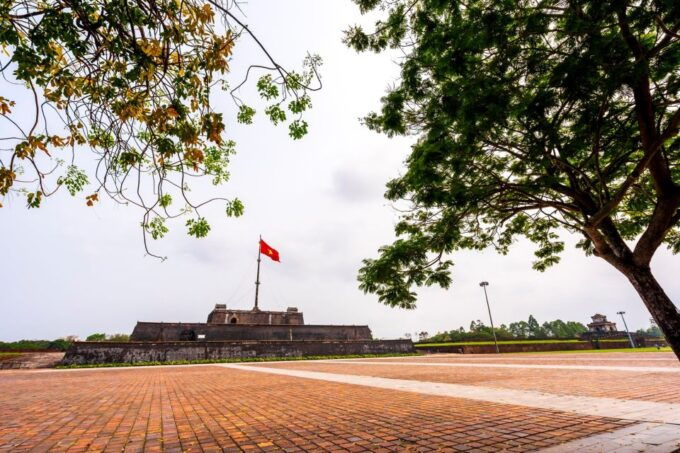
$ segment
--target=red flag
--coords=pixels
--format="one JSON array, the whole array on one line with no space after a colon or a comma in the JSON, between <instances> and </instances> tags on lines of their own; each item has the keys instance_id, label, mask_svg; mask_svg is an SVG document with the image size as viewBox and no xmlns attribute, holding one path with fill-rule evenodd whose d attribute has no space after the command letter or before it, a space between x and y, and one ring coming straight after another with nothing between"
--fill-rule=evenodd
<instances>
[{"instance_id":1,"label":"red flag","mask_svg":"<svg viewBox=\"0 0 680 453\"><path fill-rule=\"evenodd\" d=\"M270 246L264 241L260 238L260 252L275 261L280 262L279 253L279 252Z\"/></svg>"}]
</instances>

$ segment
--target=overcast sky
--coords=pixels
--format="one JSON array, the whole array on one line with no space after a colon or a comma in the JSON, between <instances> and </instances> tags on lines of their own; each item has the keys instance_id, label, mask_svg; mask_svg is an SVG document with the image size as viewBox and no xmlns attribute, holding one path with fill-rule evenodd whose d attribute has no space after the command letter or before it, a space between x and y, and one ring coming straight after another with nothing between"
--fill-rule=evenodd
<instances>
[{"instance_id":1,"label":"overcast sky","mask_svg":"<svg viewBox=\"0 0 680 453\"><path fill-rule=\"evenodd\" d=\"M281 264L262 259L260 308L281 311L292 305L303 311L307 324L368 324L377 338L394 338L422 330L433 333L469 325L472 319L488 320L479 281L487 279L495 323L510 323L533 315L541 322L558 318L585 322L597 311L618 322L617 311L624 310L631 329L649 326L649 315L629 283L610 266L573 248L573 237L561 263L542 274L532 270L532 245L518 242L509 256L475 252L454 253L453 287L447 291L436 288L421 290L418 309L408 311L386 307L357 289L356 274L363 258L375 256L378 247L391 241L396 215L382 196L386 181L399 174L409 149L410 139L390 139L362 128L358 119L379 105L379 99L399 72L388 55L356 54L341 43L342 31L350 24L366 21L350 1L272 1L245 3L246 21L277 58L289 66L297 66L308 51L323 56L323 90L313 96L309 135L300 141L291 141L284 126L276 128L262 118L249 127L229 122L226 133L238 143L230 182L217 188L201 186L193 191L195 197L238 196L247 205L244 218L226 219L221 203L202 212L213 224L209 236L201 240L188 237L182 220L169 223L171 234L151 245L156 252L169 258L164 262L145 256L139 227L141 213L134 208L118 206L106 199L93 208L85 207L82 195L74 200L66 191L45 201L40 209L26 210L24 199L16 199L0 210L0 259L0 341L27 338L53 338L73 334L84 337L93 332L131 332L136 321L204 321L215 303L226 303L230 308L249 309L253 304L258 234L281 253ZM653 261L654 271L672 299L679 300L678 258L663 250ZM246 62L262 61L255 48L245 41L236 46L234 57L234 79ZM215 104L227 113L232 110L231 99L221 94ZM86 166L88 155L83 155L79 163Z\"/></svg>"}]
</instances>

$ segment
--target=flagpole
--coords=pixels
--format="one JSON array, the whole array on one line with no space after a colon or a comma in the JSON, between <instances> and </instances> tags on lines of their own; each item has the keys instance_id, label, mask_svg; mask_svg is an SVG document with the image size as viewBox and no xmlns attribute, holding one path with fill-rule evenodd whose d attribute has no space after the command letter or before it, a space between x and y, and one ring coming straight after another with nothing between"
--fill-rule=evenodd
<instances>
[{"instance_id":1,"label":"flagpole","mask_svg":"<svg viewBox=\"0 0 680 453\"><path fill-rule=\"evenodd\" d=\"M256 284L255 300L255 304L254 309L255 311L259 310L258 305L259 286L260 284L260 273L261 251L261 244L262 243L258 242L258 249L257 270L257 275L255 284ZM261 234L260 236L260 242L261 240Z\"/></svg>"}]
</instances>

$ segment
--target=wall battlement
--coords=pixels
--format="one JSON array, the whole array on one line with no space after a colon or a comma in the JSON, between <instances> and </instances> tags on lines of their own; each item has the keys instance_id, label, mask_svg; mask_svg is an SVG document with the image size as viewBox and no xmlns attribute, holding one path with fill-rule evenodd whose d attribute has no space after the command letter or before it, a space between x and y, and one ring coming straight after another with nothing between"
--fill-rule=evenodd
<instances>
[{"instance_id":1,"label":"wall battlement","mask_svg":"<svg viewBox=\"0 0 680 453\"><path fill-rule=\"evenodd\" d=\"M258 309L248 310L240 310L228 309L225 304L216 304L215 307L208 316L207 323L212 324L250 324L273 325L304 325L303 313L298 311L296 307L289 307L285 312L279 311L263 311Z\"/></svg>"},{"instance_id":2,"label":"wall battlement","mask_svg":"<svg viewBox=\"0 0 680 453\"><path fill-rule=\"evenodd\" d=\"M372 333L368 326L314 325L229 324L186 323L138 322L135 327L130 338L131 341L187 341L198 340L215 341L238 340L277 340L281 341L314 340L372 340Z\"/></svg>"}]
</instances>

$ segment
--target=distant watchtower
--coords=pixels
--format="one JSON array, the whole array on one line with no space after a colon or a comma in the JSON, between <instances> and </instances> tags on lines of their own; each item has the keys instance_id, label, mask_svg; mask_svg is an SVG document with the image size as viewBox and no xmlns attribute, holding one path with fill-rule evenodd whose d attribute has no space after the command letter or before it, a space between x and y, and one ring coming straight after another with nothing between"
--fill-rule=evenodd
<instances>
[{"instance_id":1,"label":"distant watchtower","mask_svg":"<svg viewBox=\"0 0 680 453\"><path fill-rule=\"evenodd\" d=\"M589 329L589 332L598 333L604 333L617 332L616 323L608 321L606 316L601 314L596 314L591 317L592 322L586 325Z\"/></svg>"}]
</instances>

